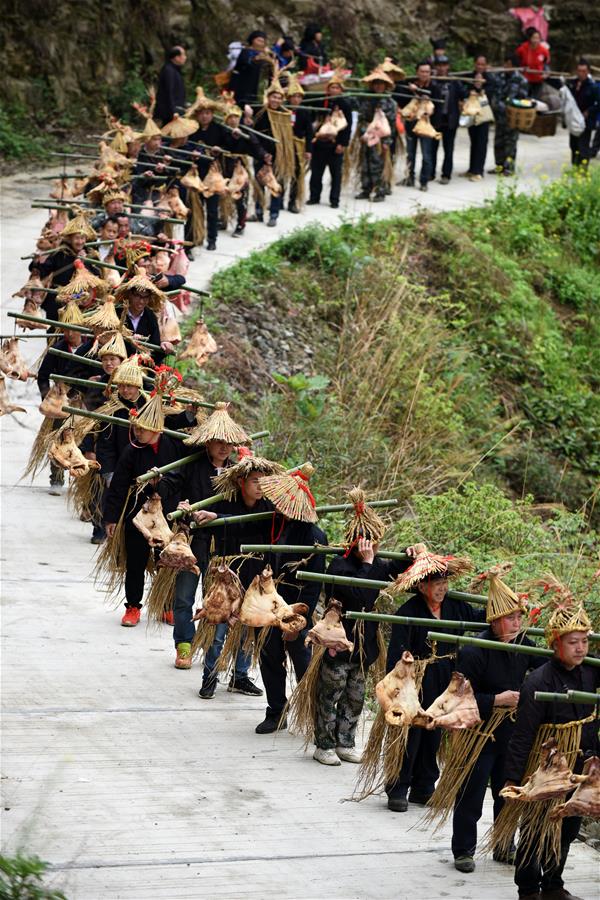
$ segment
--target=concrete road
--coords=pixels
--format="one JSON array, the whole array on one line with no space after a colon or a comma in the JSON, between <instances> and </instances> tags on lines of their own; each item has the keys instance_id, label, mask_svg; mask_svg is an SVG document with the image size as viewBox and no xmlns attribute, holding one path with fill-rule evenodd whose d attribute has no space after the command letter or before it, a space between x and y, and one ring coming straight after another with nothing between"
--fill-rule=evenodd
<instances>
[{"instance_id":1,"label":"concrete road","mask_svg":"<svg viewBox=\"0 0 600 900\"><path fill-rule=\"evenodd\" d=\"M436 835L419 826L420 808L401 815L389 813L380 797L359 804L343 802L351 793L356 769L347 763L333 770L319 765L301 751L298 740L284 732L275 738L255 735L254 726L262 718L264 702L227 693L221 684L213 702L199 700L200 670L176 671L169 627L121 629L120 612L107 606L90 579L94 549L90 544L90 527L72 518L62 497L49 496L47 470L31 485L19 480L40 422L36 385L9 384L9 391L29 412L1 418L2 442L2 840L7 852L20 847L52 863L51 882L72 900L182 898L399 898L508 898L516 896L511 869L483 858L472 876L462 876L452 868L448 828ZM433 185L427 195L399 187L386 203L374 206L345 198L342 211L310 206L304 215L283 214L278 229L252 224L240 241L220 235L218 253L200 252L190 271L190 283L204 287L213 271L309 220L331 224L369 211L378 217L415 212L419 204L438 211L480 202L495 192L495 178L474 185L458 178L448 186ZM5 181L3 197L2 296L6 310L20 308L10 294L25 281L26 265L18 257L31 251L44 214L28 209L28 201L45 187L27 174ZM565 136L553 140L521 139L522 189L535 188L544 174L554 176L568 159ZM571 852L566 874L568 888L587 900L597 897L598 856L588 847L577 843ZM465 135L459 135L457 170L465 169ZM29 341L23 351L32 361L41 350L40 341ZM486 804L481 832L490 824L490 807ZM13 332L12 321L2 316L3 333Z\"/></svg>"}]
</instances>

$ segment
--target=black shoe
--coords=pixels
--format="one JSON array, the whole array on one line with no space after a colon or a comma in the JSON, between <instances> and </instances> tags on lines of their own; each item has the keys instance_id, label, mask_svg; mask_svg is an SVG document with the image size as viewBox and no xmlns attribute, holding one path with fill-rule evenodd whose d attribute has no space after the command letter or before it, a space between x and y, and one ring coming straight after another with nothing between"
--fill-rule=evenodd
<instances>
[{"instance_id":1,"label":"black shoe","mask_svg":"<svg viewBox=\"0 0 600 900\"><path fill-rule=\"evenodd\" d=\"M439 181L439 183L443 185L447 185L450 181L450 177L446 176L442 176Z\"/></svg>"},{"instance_id":2,"label":"black shoe","mask_svg":"<svg viewBox=\"0 0 600 900\"><path fill-rule=\"evenodd\" d=\"M277 223L277 217L271 216L268 221L267 223L267 227L276 227Z\"/></svg>"},{"instance_id":3,"label":"black shoe","mask_svg":"<svg viewBox=\"0 0 600 900\"><path fill-rule=\"evenodd\" d=\"M432 794L426 795L422 795L416 794L411 791L408 798L409 802L416 805L421 805L426 806Z\"/></svg>"},{"instance_id":4,"label":"black shoe","mask_svg":"<svg viewBox=\"0 0 600 900\"><path fill-rule=\"evenodd\" d=\"M213 678L209 678L203 682L201 689L199 691L199 697L203 699L213 699L215 695L217 684L217 679Z\"/></svg>"},{"instance_id":5,"label":"black shoe","mask_svg":"<svg viewBox=\"0 0 600 900\"><path fill-rule=\"evenodd\" d=\"M422 192L427 192L428 190L428 184L426 183L420 185L419 190Z\"/></svg>"},{"instance_id":6,"label":"black shoe","mask_svg":"<svg viewBox=\"0 0 600 900\"><path fill-rule=\"evenodd\" d=\"M297 205L294 203L295 204L291 204L287 207L289 212L294 214L298 214L300 211Z\"/></svg>"},{"instance_id":7,"label":"black shoe","mask_svg":"<svg viewBox=\"0 0 600 900\"><path fill-rule=\"evenodd\" d=\"M359 200L364 199L369 200L370 198L370 192L365 191L361 191L359 194L355 195L354 199Z\"/></svg>"},{"instance_id":8,"label":"black shoe","mask_svg":"<svg viewBox=\"0 0 600 900\"><path fill-rule=\"evenodd\" d=\"M387 808L391 811L396 812L404 812L408 810L408 802L406 798L388 798L387 804Z\"/></svg>"},{"instance_id":9,"label":"black shoe","mask_svg":"<svg viewBox=\"0 0 600 900\"><path fill-rule=\"evenodd\" d=\"M332 209L336 209L339 208L339 202L332 202L331 201L330 206Z\"/></svg>"},{"instance_id":10,"label":"black shoe","mask_svg":"<svg viewBox=\"0 0 600 900\"><path fill-rule=\"evenodd\" d=\"M267 715L263 721L255 727L255 733L260 734L270 734L280 730L285 730L287 727L287 719L280 720L280 716L273 716Z\"/></svg>"},{"instance_id":11,"label":"black shoe","mask_svg":"<svg viewBox=\"0 0 600 900\"><path fill-rule=\"evenodd\" d=\"M218 230L223 231L227 230L227 225L226 221L222 220L218 220Z\"/></svg>"},{"instance_id":12,"label":"black shoe","mask_svg":"<svg viewBox=\"0 0 600 900\"><path fill-rule=\"evenodd\" d=\"M398 182L399 186L413 187L415 186L415 182L413 177L407 177Z\"/></svg>"},{"instance_id":13,"label":"black shoe","mask_svg":"<svg viewBox=\"0 0 600 900\"><path fill-rule=\"evenodd\" d=\"M473 858L468 856L461 857L455 858L454 862L454 866L457 871L464 873L471 873L475 871L475 863Z\"/></svg>"},{"instance_id":14,"label":"black shoe","mask_svg":"<svg viewBox=\"0 0 600 900\"><path fill-rule=\"evenodd\" d=\"M97 533L99 534L94 533L89 541L94 545L99 545L103 544L106 538L106 533Z\"/></svg>"},{"instance_id":15,"label":"black shoe","mask_svg":"<svg viewBox=\"0 0 600 900\"><path fill-rule=\"evenodd\" d=\"M237 225L232 234L232 237L239 237L243 235L245 230L245 226Z\"/></svg>"},{"instance_id":16,"label":"black shoe","mask_svg":"<svg viewBox=\"0 0 600 900\"><path fill-rule=\"evenodd\" d=\"M227 688L228 692L239 693L251 696L262 696L263 691L254 684L247 676L244 676L236 679L232 677Z\"/></svg>"},{"instance_id":17,"label":"black shoe","mask_svg":"<svg viewBox=\"0 0 600 900\"><path fill-rule=\"evenodd\" d=\"M384 202L385 200L385 194L381 193L377 193L373 198L372 201L373 203Z\"/></svg>"},{"instance_id":18,"label":"black shoe","mask_svg":"<svg viewBox=\"0 0 600 900\"><path fill-rule=\"evenodd\" d=\"M318 205L320 201L317 199L309 199L306 204L307 205Z\"/></svg>"},{"instance_id":19,"label":"black shoe","mask_svg":"<svg viewBox=\"0 0 600 900\"><path fill-rule=\"evenodd\" d=\"M216 242L214 241L208 241L206 247L207 251L215 251L216 249Z\"/></svg>"},{"instance_id":20,"label":"black shoe","mask_svg":"<svg viewBox=\"0 0 600 900\"><path fill-rule=\"evenodd\" d=\"M385 188L384 192L386 196L388 196L392 194L392 190L389 186Z\"/></svg>"}]
</instances>

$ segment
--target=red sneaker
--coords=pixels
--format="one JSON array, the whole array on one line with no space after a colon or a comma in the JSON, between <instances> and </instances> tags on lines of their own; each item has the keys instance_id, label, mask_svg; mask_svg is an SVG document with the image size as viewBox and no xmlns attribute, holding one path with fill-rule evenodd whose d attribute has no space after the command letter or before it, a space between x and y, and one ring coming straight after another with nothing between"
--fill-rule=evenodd
<instances>
[{"instance_id":1,"label":"red sneaker","mask_svg":"<svg viewBox=\"0 0 600 900\"><path fill-rule=\"evenodd\" d=\"M162 618L162 622L171 626L174 626L174 615L173 610L167 610L163 612Z\"/></svg>"},{"instance_id":2,"label":"red sneaker","mask_svg":"<svg viewBox=\"0 0 600 900\"><path fill-rule=\"evenodd\" d=\"M141 610L137 607L128 606L125 613L122 618L121 625L127 627L133 627L138 625L140 620Z\"/></svg>"}]
</instances>

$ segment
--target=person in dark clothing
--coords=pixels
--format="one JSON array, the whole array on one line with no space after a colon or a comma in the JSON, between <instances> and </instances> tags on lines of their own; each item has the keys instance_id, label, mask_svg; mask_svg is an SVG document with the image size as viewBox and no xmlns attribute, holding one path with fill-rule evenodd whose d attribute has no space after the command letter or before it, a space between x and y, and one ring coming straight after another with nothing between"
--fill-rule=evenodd
<instances>
[{"instance_id":1,"label":"person in dark clothing","mask_svg":"<svg viewBox=\"0 0 600 900\"><path fill-rule=\"evenodd\" d=\"M242 109L245 103L256 103L259 99L259 85L262 72L268 61L265 53L267 38L266 32L259 30L255 30L248 35L247 46L239 53L232 72L230 87L234 93L236 102Z\"/></svg>"},{"instance_id":2,"label":"person in dark clothing","mask_svg":"<svg viewBox=\"0 0 600 900\"><path fill-rule=\"evenodd\" d=\"M314 101L316 105L323 107L323 115L318 114L314 129L315 135L312 140L311 168L309 205L319 204L325 170L329 169L331 181L329 200L331 208L339 208L343 174L344 154L350 142L352 119L352 111L349 100L342 96L344 84L342 76L334 75L325 88L327 96L322 102ZM329 136L319 137L319 130L329 114L337 109L341 110L348 124L333 137Z\"/></svg>"},{"instance_id":3,"label":"person in dark clothing","mask_svg":"<svg viewBox=\"0 0 600 900\"><path fill-rule=\"evenodd\" d=\"M529 759L539 728L544 725L576 722L590 718L590 706L574 703L539 702L534 699L536 691L558 693L574 690L595 693L600 686L600 669L582 663L588 651L588 634L592 626L583 606L569 605L558 608L549 621L547 629L547 641L555 655L527 677L520 692L516 721L508 747L504 775L507 785L520 785L531 767ZM515 880L520 898L524 900L580 900L565 890L562 875L571 844L579 832L582 818L575 816L562 819L560 857L548 859L534 852L524 853L525 836L521 828L515 863ZM586 754L600 755L600 747L597 720L590 720L581 726L580 755L569 760L575 773L581 772ZM539 763L535 759L533 769Z\"/></svg>"},{"instance_id":4,"label":"person in dark clothing","mask_svg":"<svg viewBox=\"0 0 600 900\"><path fill-rule=\"evenodd\" d=\"M145 573L151 550L147 541L133 523L133 519L145 501L157 489L151 481L140 491L129 492L138 476L144 474L152 468L168 464L180 458L182 450L180 441L161 434L164 424L145 414L151 404L161 403L162 397L158 393L139 410L129 445L118 459L113 476L107 491L104 506L104 523L107 539L113 539L117 523L124 514L124 544L126 556L125 597L126 611L120 623L126 627L134 627L139 623L144 587ZM170 511L168 504L163 503L163 511Z\"/></svg>"},{"instance_id":5,"label":"person in dark clothing","mask_svg":"<svg viewBox=\"0 0 600 900\"><path fill-rule=\"evenodd\" d=\"M585 130L579 135L570 134L569 141L571 152L571 160L573 165L577 166L589 161L591 154L591 137L600 108L600 99L597 87L590 73L590 67L588 61L582 58L578 61L576 78L568 80L567 84L585 120Z\"/></svg>"},{"instance_id":6,"label":"person in dark clothing","mask_svg":"<svg viewBox=\"0 0 600 900\"><path fill-rule=\"evenodd\" d=\"M186 49L181 46L175 46L169 50L167 61L159 73L158 86L156 94L155 116L158 122L163 125L171 121L176 113L181 113L186 106L186 95L184 81L181 70L187 59Z\"/></svg>"},{"instance_id":7,"label":"person in dark clothing","mask_svg":"<svg viewBox=\"0 0 600 900\"><path fill-rule=\"evenodd\" d=\"M121 284L114 294L118 304L122 303L127 309L124 325L135 335L147 338L148 342L161 347L160 351L154 350L150 351L152 357L157 364L161 363L164 358L165 353L172 353L175 349L169 341L161 341L160 332L157 316L150 305L159 306L163 301L163 295L153 282L145 275L139 275Z\"/></svg>"},{"instance_id":8,"label":"person in dark clothing","mask_svg":"<svg viewBox=\"0 0 600 900\"><path fill-rule=\"evenodd\" d=\"M397 103L388 91L394 87L395 81L382 69L377 67L360 81L366 86L366 91L380 96L360 99L358 113L358 133L360 137L360 169L361 191L354 199L370 199L374 192L373 202L383 202L386 196L391 193L390 179L393 166L392 152L395 140L396 128ZM370 132L371 126L379 112L383 114L389 127L389 133L386 137L378 131ZM373 133L373 139L368 135Z\"/></svg>"},{"instance_id":9,"label":"person in dark clothing","mask_svg":"<svg viewBox=\"0 0 600 900\"><path fill-rule=\"evenodd\" d=\"M76 363L63 357L52 354L46 353L40 365L37 376L37 382L42 400L49 391L51 376L55 374L73 377ZM52 345L55 349L73 354L81 344L82 334L77 331L73 331L66 326L62 329L63 335Z\"/></svg>"},{"instance_id":10,"label":"person in dark clothing","mask_svg":"<svg viewBox=\"0 0 600 900\"><path fill-rule=\"evenodd\" d=\"M44 258L43 254L36 256L29 265L29 271L40 278L45 279L51 276L52 287L59 288L68 285L75 273L75 264L79 257L86 255L85 243L97 239L96 233L91 227L84 215L79 215L69 221L61 233L61 242L58 251ZM55 294L48 293L41 305L47 318L57 319L59 308ZM97 277L101 277L101 272L95 265L87 263L85 268ZM83 265L79 259L78 265Z\"/></svg>"},{"instance_id":11,"label":"person in dark clothing","mask_svg":"<svg viewBox=\"0 0 600 900\"><path fill-rule=\"evenodd\" d=\"M335 653L334 657L324 653L317 689L315 728L315 751L312 758L325 765L340 765L340 760L357 763L362 760L362 753L354 748L356 728L364 705L365 686L368 669L378 659L378 622L364 622L362 641L358 639L357 621L344 618L342 622L347 637L354 645L354 650ZM327 570L327 574L387 581L392 580L410 564L410 560L385 560L377 557L377 540L383 536L383 528L376 532L363 527L358 542L351 542L351 552L333 558ZM326 601L334 598L342 604L343 611L372 611L379 593L378 589L339 584L335 585L327 584L325 588ZM406 549L411 558L419 548Z\"/></svg>"},{"instance_id":12,"label":"person in dark clothing","mask_svg":"<svg viewBox=\"0 0 600 900\"><path fill-rule=\"evenodd\" d=\"M267 88L265 105L258 111L253 127L258 134L258 139L264 152L263 159L255 161L255 170L257 174L265 163L273 166L274 174L281 188L281 194L271 193L269 208L268 227L275 227L283 204L283 196L287 183L293 179L295 173L294 138L290 111L281 109L284 98L283 88L276 80ZM263 222L263 207L257 198L254 220ZM270 138L275 138L279 143L274 143Z\"/></svg>"},{"instance_id":13,"label":"person in dark clothing","mask_svg":"<svg viewBox=\"0 0 600 900\"><path fill-rule=\"evenodd\" d=\"M440 741L439 730L430 731L420 728L411 728L400 776L395 783L387 785L388 807L393 812L403 812L407 810L409 801L424 806L433 792L439 773L437 757ZM416 593L396 610L396 615L431 618L434 625L436 619L468 621L483 621L485 610L477 610L463 600L456 600L447 596L448 578L443 575L430 575L416 585ZM415 659L431 659L432 649L427 638L428 627L396 624L392 628L387 657L386 670L390 672L406 650L410 651ZM454 666L450 658L440 658L427 665L422 683L422 706L425 710L448 687ZM436 626L436 630L444 631L444 626ZM450 654L452 645L448 645Z\"/></svg>"},{"instance_id":14,"label":"person in dark clothing","mask_svg":"<svg viewBox=\"0 0 600 900\"><path fill-rule=\"evenodd\" d=\"M442 134L441 140L432 140L432 165L431 180L435 179L438 150L441 143L444 151L444 159L441 172L440 184L447 185L452 177L454 146L460 118L460 105L467 95L464 85L459 81L433 81L439 93L439 98L443 102L435 104L434 112L431 121L432 126ZM438 55L436 65L436 75L446 78L450 71L449 57Z\"/></svg>"},{"instance_id":15,"label":"person in dark clothing","mask_svg":"<svg viewBox=\"0 0 600 900\"><path fill-rule=\"evenodd\" d=\"M323 36L321 26L315 23L309 23L305 28L299 49L300 65L306 73L313 73L318 72L319 68L326 65L328 61L328 55L323 42Z\"/></svg>"},{"instance_id":16,"label":"person in dark clothing","mask_svg":"<svg viewBox=\"0 0 600 900\"><path fill-rule=\"evenodd\" d=\"M489 172L510 176L514 174L519 134L518 129L509 128L507 120L507 106L513 100L526 98L528 94L528 85L527 81L520 71L516 71L520 65L518 57L514 56L505 61L505 71L496 74L496 87L492 101L492 107L495 118L494 153L495 157L495 168Z\"/></svg>"},{"instance_id":17,"label":"person in dark clothing","mask_svg":"<svg viewBox=\"0 0 600 900\"><path fill-rule=\"evenodd\" d=\"M131 202L136 205L145 204L149 201L156 202L159 198L158 190L164 183L156 178L166 175L164 155L161 151L162 138L161 131L152 119L148 119L143 133L144 143L138 155L132 174L136 177L132 180L131 197Z\"/></svg>"},{"instance_id":18,"label":"person in dark clothing","mask_svg":"<svg viewBox=\"0 0 600 900\"><path fill-rule=\"evenodd\" d=\"M306 165L310 162L312 149L312 113L307 109L302 108L301 103L305 92L295 77L294 78L289 81L286 91L287 99L291 113L291 119L293 134L295 171L289 189L288 212L299 213L304 197L304 186Z\"/></svg>"},{"instance_id":19,"label":"person in dark clothing","mask_svg":"<svg viewBox=\"0 0 600 900\"><path fill-rule=\"evenodd\" d=\"M401 183L406 186L415 187L416 173L417 147L421 149L422 162L419 177L419 190L428 191L428 183L434 176L434 138L416 135L414 131L418 120L414 119L405 121L408 172L406 177ZM400 83L403 87L411 91L416 99L422 99L441 100L440 88L432 81L431 65L425 61L416 65L416 79Z\"/></svg>"},{"instance_id":20,"label":"person in dark clothing","mask_svg":"<svg viewBox=\"0 0 600 900\"><path fill-rule=\"evenodd\" d=\"M480 181L484 175L489 135L490 123L494 121L490 106L496 92L496 83L495 76L488 71L488 64L485 56L480 55L475 58L475 68L470 77L474 80L468 86L469 90L477 94L483 111L475 118L475 122L468 129L471 146L469 166L468 170L464 175L472 181Z\"/></svg>"},{"instance_id":21,"label":"person in dark clothing","mask_svg":"<svg viewBox=\"0 0 600 900\"><path fill-rule=\"evenodd\" d=\"M469 646L460 650L455 668L469 679L474 692L482 724L481 731L493 734L485 743L464 783L459 787L454 808L452 850L457 870L468 874L475 870L474 860L477 838L477 823L481 817L486 789L490 782L494 803L494 822L505 804L499 793L504 784L504 771L508 743L512 734L513 719L506 715L497 725L491 726L490 720L494 711L500 708L508 711L517 707L521 687L528 671L536 668L544 662L539 656L499 651L488 648ZM524 607L518 596L500 581L499 573L493 569L489 572L490 590L486 613L488 628L479 635L482 639L507 643L515 642L532 646L532 642L520 634ZM513 864L515 854L513 850L505 858L495 853L494 860ZM441 778L460 779L460 773L451 767Z\"/></svg>"},{"instance_id":22,"label":"person in dark clothing","mask_svg":"<svg viewBox=\"0 0 600 900\"><path fill-rule=\"evenodd\" d=\"M235 178L236 169L241 165L247 170L246 156L263 161L265 152L256 136L252 134L242 131L238 146L245 148L244 156L240 155L237 159L230 156L223 157L223 173L226 178ZM244 187L239 198L235 200L237 221L232 236L237 238L244 234L247 218L247 211L249 188L249 178L247 183ZM227 111L224 124L237 131L242 117L242 110L236 106L230 106Z\"/></svg>"}]
</instances>

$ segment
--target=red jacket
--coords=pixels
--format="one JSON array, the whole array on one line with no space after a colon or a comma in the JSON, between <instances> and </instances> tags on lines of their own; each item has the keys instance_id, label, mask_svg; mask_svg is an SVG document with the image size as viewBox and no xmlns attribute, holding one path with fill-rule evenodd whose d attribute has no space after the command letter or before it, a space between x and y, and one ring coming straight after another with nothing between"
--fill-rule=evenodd
<instances>
[{"instance_id":1,"label":"red jacket","mask_svg":"<svg viewBox=\"0 0 600 900\"><path fill-rule=\"evenodd\" d=\"M549 65L550 61L550 53L547 47L541 44L534 49L530 45L529 41L525 41L516 49L516 53L519 58L521 63L524 68L538 70L534 72L524 72L526 79L531 83L540 83L543 79L542 75L536 72L543 73L545 65Z\"/></svg>"}]
</instances>

